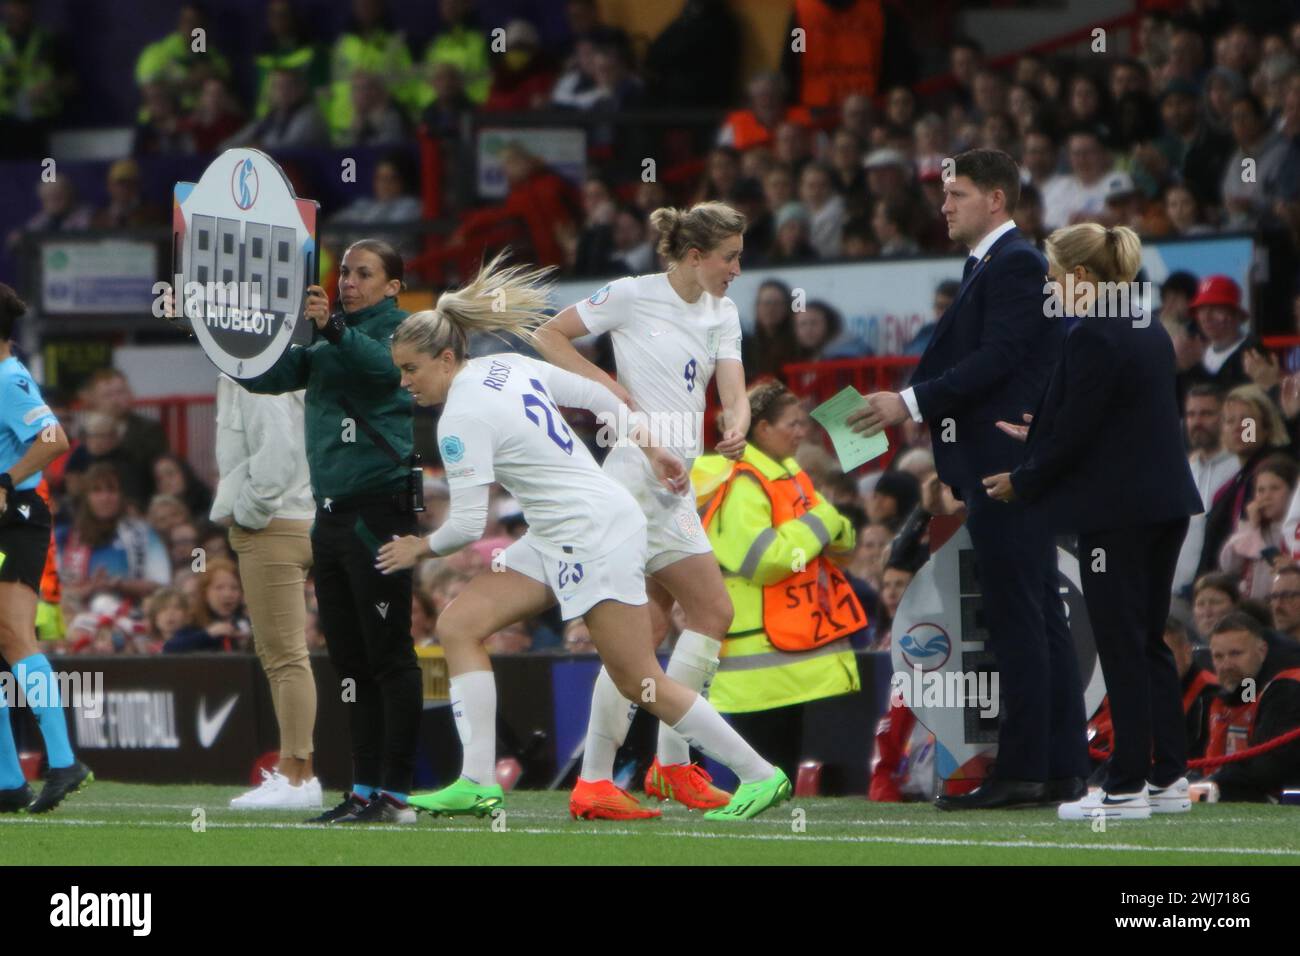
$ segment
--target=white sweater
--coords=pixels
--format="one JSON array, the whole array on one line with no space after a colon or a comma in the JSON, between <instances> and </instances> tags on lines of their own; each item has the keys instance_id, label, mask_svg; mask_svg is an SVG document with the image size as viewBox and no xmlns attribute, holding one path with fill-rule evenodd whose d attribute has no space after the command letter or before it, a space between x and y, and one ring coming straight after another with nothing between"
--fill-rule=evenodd
<instances>
[{"instance_id":1,"label":"white sweater","mask_svg":"<svg viewBox=\"0 0 1300 956\"><path fill-rule=\"evenodd\" d=\"M252 395L224 373L218 377L216 458L220 477L210 514L213 521L232 516L237 525L252 530L263 529L273 518L310 519L315 515L305 448L304 392L298 391L277 395Z\"/></svg>"}]
</instances>

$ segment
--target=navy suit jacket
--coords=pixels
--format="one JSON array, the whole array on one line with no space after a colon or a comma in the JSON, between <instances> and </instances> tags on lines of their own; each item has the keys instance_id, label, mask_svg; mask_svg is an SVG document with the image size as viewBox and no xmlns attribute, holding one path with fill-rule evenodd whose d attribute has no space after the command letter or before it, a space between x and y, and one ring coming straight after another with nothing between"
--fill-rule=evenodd
<instances>
[{"instance_id":1,"label":"navy suit jacket","mask_svg":"<svg viewBox=\"0 0 1300 956\"><path fill-rule=\"evenodd\" d=\"M912 377L912 387L921 415L930 426L936 466L940 479L962 497L963 490L983 494L981 479L992 474L1011 471L1025 459L1025 444L995 428L999 419L1018 423L1038 405L1061 349L1064 332L1061 322L1046 318L1044 309L1047 266L1043 255L1015 228L1000 237L974 268L938 324ZM944 441L946 418L953 421L952 441Z\"/></svg>"},{"instance_id":2,"label":"navy suit jacket","mask_svg":"<svg viewBox=\"0 0 1300 956\"><path fill-rule=\"evenodd\" d=\"M1201 513L1203 507L1185 453L1176 394L1176 367L1172 343L1161 322L1148 320L1144 327L1135 327L1132 318L1092 317L1081 319L1067 334L1063 353L1030 429L1025 462L1010 475L1017 496L1029 502L1055 531L1097 532L1152 524Z\"/></svg>"}]
</instances>

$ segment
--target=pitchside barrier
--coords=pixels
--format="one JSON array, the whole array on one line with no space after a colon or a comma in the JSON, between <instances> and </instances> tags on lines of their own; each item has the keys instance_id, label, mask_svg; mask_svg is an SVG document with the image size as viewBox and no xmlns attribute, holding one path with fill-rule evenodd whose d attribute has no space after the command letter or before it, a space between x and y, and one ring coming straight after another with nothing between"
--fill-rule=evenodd
<instances>
[{"instance_id":1,"label":"pitchside barrier","mask_svg":"<svg viewBox=\"0 0 1300 956\"><path fill-rule=\"evenodd\" d=\"M190 654L147 657L82 655L52 659L55 672L81 673L80 687L94 689L66 709L73 746L100 779L145 783L210 783L242 787L252 781L260 759L278 748L278 732L267 681L256 656L245 654ZM601 663L594 655L558 656L536 654L493 657L499 703L498 757L515 757L523 767L519 787L545 788L585 736L592 689ZM866 794L875 726L889 695L890 663L887 653L859 653L863 691L810 705L805 721L803 755L822 762L824 793ZM451 783L459 773L461 750L448 703L445 663L437 649L420 649L425 695L416 774L416 788L427 789ZM311 657L318 693L315 764L325 786L344 789L352 782L345 692L325 654ZM654 721L640 714L624 756L650 759L654 750ZM27 709L12 710L20 752L41 752L40 735Z\"/></svg>"}]
</instances>

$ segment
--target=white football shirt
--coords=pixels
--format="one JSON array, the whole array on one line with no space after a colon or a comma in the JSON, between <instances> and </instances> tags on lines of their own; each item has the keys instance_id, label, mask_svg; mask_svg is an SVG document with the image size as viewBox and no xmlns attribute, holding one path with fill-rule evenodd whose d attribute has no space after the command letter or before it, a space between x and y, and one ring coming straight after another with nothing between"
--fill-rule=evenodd
<instances>
[{"instance_id":1,"label":"white football shirt","mask_svg":"<svg viewBox=\"0 0 1300 956\"><path fill-rule=\"evenodd\" d=\"M660 444L689 462L702 452L702 433L707 389L719 359L741 360L741 329L737 308L729 298L703 293L695 303L686 303L672 287L665 273L617 279L575 305L586 328L593 333L611 332L619 382L626 387L641 411L650 415L650 425Z\"/></svg>"},{"instance_id":2,"label":"white football shirt","mask_svg":"<svg viewBox=\"0 0 1300 956\"><path fill-rule=\"evenodd\" d=\"M547 364L511 352L470 359L453 380L436 431L450 491L497 481L518 501L529 526L529 537L540 551L561 560L574 556L600 557L646 522L630 492L602 472L579 437L571 431L558 410L551 386L563 396L573 390L557 380L571 377L579 390L589 385L585 379Z\"/></svg>"}]
</instances>

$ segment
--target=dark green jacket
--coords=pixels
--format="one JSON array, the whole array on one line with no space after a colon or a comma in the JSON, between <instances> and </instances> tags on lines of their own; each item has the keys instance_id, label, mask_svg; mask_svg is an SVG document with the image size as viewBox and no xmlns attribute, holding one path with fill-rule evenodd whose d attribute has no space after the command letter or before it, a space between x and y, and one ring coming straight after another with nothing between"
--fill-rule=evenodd
<instances>
[{"instance_id":1,"label":"dark green jacket","mask_svg":"<svg viewBox=\"0 0 1300 956\"><path fill-rule=\"evenodd\" d=\"M306 443L312 490L318 503L326 499L403 491L409 478L409 460L413 447L412 398L399 386L400 373L392 362L389 339L408 313L399 309L395 298L386 298L383 302L344 317L347 327L336 346L316 332L311 346L291 346L271 369L260 376L240 383L254 393L277 394L306 388ZM392 449L392 455L374 440L374 432Z\"/></svg>"}]
</instances>

